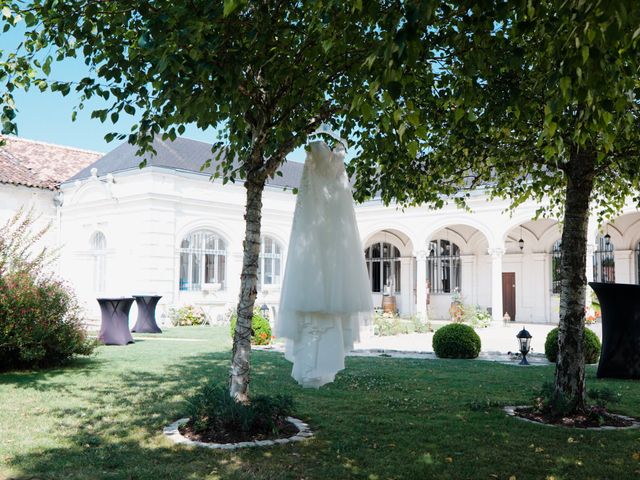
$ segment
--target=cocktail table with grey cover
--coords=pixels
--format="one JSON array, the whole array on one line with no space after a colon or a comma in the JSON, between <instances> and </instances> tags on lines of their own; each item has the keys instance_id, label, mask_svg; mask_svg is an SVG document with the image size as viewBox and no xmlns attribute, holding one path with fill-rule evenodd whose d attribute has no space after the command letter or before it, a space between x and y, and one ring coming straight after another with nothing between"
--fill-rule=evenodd
<instances>
[{"instance_id":1,"label":"cocktail table with grey cover","mask_svg":"<svg viewBox=\"0 0 640 480\"><path fill-rule=\"evenodd\" d=\"M138 333L162 333L162 330L157 326L155 314L156 307L162 296L156 295L133 295L134 299L135 299L138 311L137 321L131 331Z\"/></svg>"},{"instance_id":2,"label":"cocktail table with grey cover","mask_svg":"<svg viewBox=\"0 0 640 480\"><path fill-rule=\"evenodd\" d=\"M133 302L133 298L129 297L119 297L117 298L98 298L97 300L100 306L102 320L98 340L107 345L125 345L129 343L135 343L129 329L129 312Z\"/></svg>"}]
</instances>

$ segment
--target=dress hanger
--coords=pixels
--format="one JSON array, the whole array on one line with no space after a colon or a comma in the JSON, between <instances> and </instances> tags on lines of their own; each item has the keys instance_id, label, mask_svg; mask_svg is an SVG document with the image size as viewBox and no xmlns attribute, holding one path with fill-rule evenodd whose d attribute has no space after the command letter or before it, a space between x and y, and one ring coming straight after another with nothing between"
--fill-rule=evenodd
<instances>
[{"instance_id":1,"label":"dress hanger","mask_svg":"<svg viewBox=\"0 0 640 480\"><path fill-rule=\"evenodd\" d=\"M344 139L340 137L337 133L333 131L329 125L323 122L318 129L309 135L309 137L313 137L317 136L321 138L324 136L328 136L332 138L337 141L339 145L334 145L334 150L344 150L345 152L348 148L348 142Z\"/></svg>"}]
</instances>

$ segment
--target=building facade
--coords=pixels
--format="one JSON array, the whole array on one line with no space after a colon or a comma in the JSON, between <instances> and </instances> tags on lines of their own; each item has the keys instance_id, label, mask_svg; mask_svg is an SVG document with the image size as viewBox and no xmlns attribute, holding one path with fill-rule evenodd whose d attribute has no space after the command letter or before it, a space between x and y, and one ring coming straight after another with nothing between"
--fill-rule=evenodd
<instances>
[{"instance_id":1,"label":"building facade","mask_svg":"<svg viewBox=\"0 0 640 480\"><path fill-rule=\"evenodd\" d=\"M133 147L121 146L77 172L59 186L58 199L61 204L52 211L57 223L55 242L61 246L60 273L74 285L91 319L98 316L96 297L154 293L162 295L158 316L166 323L171 308L188 304L202 307L212 321L222 321L238 301L244 232L244 186L240 185L210 181L210 171L200 172L199 166L211 155L209 145L181 138L174 142L156 141L157 156L148 159L148 166L139 170ZM375 306L392 296L401 316L419 315L441 320L448 320L450 304L454 298L490 310L495 322L501 322L505 313L513 320L525 323L555 323L558 319L561 226L555 219L532 219L539 205L531 202L507 213L508 201L489 200L482 191L475 192L469 203L471 213L451 205L436 211L423 207L401 209L372 201L355 207ZM298 185L303 165L291 161L265 191L264 197L258 302L267 304L276 317L295 203L292 189ZM630 204L618 218L604 225L597 225L595 215L590 224L587 277L591 280L640 284L640 212ZM332 252L325 252L327 262L332 261Z\"/></svg>"}]
</instances>

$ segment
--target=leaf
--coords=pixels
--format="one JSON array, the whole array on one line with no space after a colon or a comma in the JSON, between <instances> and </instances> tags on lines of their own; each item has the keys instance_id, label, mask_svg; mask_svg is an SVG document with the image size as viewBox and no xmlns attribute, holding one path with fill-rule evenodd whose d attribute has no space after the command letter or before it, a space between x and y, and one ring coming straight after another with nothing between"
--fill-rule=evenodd
<instances>
[{"instance_id":1,"label":"leaf","mask_svg":"<svg viewBox=\"0 0 640 480\"><path fill-rule=\"evenodd\" d=\"M565 98L568 96L568 90L571 85L571 78L567 76L564 76L560 78L559 84L562 94Z\"/></svg>"},{"instance_id":2,"label":"leaf","mask_svg":"<svg viewBox=\"0 0 640 480\"><path fill-rule=\"evenodd\" d=\"M223 13L223 17L226 17L233 13L239 6L240 2L237 0L224 0Z\"/></svg>"},{"instance_id":3,"label":"leaf","mask_svg":"<svg viewBox=\"0 0 640 480\"><path fill-rule=\"evenodd\" d=\"M460 121L458 120L461 120L465 113L464 109L460 108L462 107L457 107L454 114L454 119L456 123Z\"/></svg>"},{"instance_id":4,"label":"leaf","mask_svg":"<svg viewBox=\"0 0 640 480\"><path fill-rule=\"evenodd\" d=\"M584 64L586 63L589 57L589 47L586 45L585 45L581 47L581 52L583 63Z\"/></svg>"}]
</instances>

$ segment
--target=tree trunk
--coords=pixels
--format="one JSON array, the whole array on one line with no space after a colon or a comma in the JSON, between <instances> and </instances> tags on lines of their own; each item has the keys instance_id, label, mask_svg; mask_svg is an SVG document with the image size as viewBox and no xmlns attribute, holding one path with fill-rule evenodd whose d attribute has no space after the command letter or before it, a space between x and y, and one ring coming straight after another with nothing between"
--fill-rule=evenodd
<instances>
[{"instance_id":1,"label":"tree trunk","mask_svg":"<svg viewBox=\"0 0 640 480\"><path fill-rule=\"evenodd\" d=\"M249 173L245 183L246 193L245 221L246 227L243 245L243 264L241 276L241 286L237 310L237 321L234 333L233 344L232 362L230 376L230 395L238 402L248 403L250 375L251 331L254 304L257 294L257 276L260 247L262 196L266 179Z\"/></svg>"},{"instance_id":2,"label":"tree trunk","mask_svg":"<svg viewBox=\"0 0 640 480\"><path fill-rule=\"evenodd\" d=\"M554 401L552 407L559 413L571 413L585 410L585 371L583 337L585 315L584 308L586 289L586 263L589 208L594 179L595 152L581 152L573 150L568 166L564 169L567 180L562 244L560 312L558 343L558 357L556 367Z\"/></svg>"}]
</instances>

